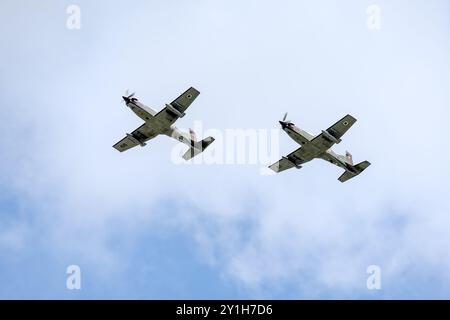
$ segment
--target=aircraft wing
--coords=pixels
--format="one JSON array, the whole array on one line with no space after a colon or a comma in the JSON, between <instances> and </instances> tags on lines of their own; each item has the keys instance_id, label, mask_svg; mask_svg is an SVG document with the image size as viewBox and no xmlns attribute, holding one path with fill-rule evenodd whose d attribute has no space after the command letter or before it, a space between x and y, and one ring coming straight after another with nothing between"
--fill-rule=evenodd
<instances>
[{"instance_id":1,"label":"aircraft wing","mask_svg":"<svg viewBox=\"0 0 450 320\"><path fill-rule=\"evenodd\" d=\"M143 125L136 129L131 134L127 134L127 136L115 144L113 147L119 151L123 152L138 145L145 146L145 142L157 136L157 133L151 128L147 124L143 124Z\"/></svg>"},{"instance_id":2,"label":"aircraft wing","mask_svg":"<svg viewBox=\"0 0 450 320\"><path fill-rule=\"evenodd\" d=\"M283 157L277 162L269 166L269 168L278 173L291 168L295 167L299 169L304 162L309 161L307 152L305 148L301 147L296 150L288 155L289 156Z\"/></svg>"},{"instance_id":3,"label":"aircraft wing","mask_svg":"<svg viewBox=\"0 0 450 320\"><path fill-rule=\"evenodd\" d=\"M336 143L341 142L341 138L347 131L357 120L351 115L347 115L341 119L329 128L327 130L323 130L322 133L315 137L311 142L317 147L325 151L332 147Z\"/></svg>"},{"instance_id":4,"label":"aircraft wing","mask_svg":"<svg viewBox=\"0 0 450 320\"><path fill-rule=\"evenodd\" d=\"M277 162L269 166L269 168L278 173L294 167L295 167L295 164L285 157L284 157Z\"/></svg>"},{"instance_id":5,"label":"aircraft wing","mask_svg":"<svg viewBox=\"0 0 450 320\"><path fill-rule=\"evenodd\" d=\"M155 117L161 122L165 123L166 125L170 125L174 123L177 119L184 116L186 110L198 96L201 93L193 87L191 87L187 90L172 102L170 104L166 104L166 107L156 114Z\"/></svg>"},{"instance_id":6,"label":"aircraft wing","mask_svg":"<svg viewBox=\"0 0 450 320\"><path fill-rule=\"evenodd\" d=\"M200 93L199 91L192 87L187 90L171 103L171 105L179 111L184 112L198 96Z\"/></svg>"}]
</instances>

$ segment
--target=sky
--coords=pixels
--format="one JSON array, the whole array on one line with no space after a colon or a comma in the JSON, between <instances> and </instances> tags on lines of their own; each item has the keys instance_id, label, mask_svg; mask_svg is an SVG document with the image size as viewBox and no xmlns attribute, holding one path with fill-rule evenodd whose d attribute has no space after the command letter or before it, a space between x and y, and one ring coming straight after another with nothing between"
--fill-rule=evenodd
<instances>
[{"instance_id":1,"label":"sky","mask_svg":"<svg viewBox=\"0 0 450 320\"><path fill-rule=\"evenodd\" d=\"M224 1L109 1L3 0L0 4L0 224L0 299L429 299L450 299L450 200L448 194L449 169L450 73L450 3L444 0L346 1ZM138 147L121 154L111 146L142 123L120 100L126 89L134 91L141 102L159 110L192 85L202 92L176 126L185 129L196 125L198 137L215 136L216 140L195 163L185 164L176 155L184 148L166 137L157 137L144 148ZM276 175L267 175L264 167L298 147L279 127L278 122L286 111L297 126L315 135L349 113L359 120L333 149L339 153L350 150L356 163L367 159L373 164L361 175L343 184L336 180L343 171L320 160ZM225 148L230 133L239 129L258 134L257 162L219 161L238 152L236 147ZM69 265L80 266L82 290L69 290L66 285ZM381 272L381 289L369 291L367 267L376 265ZM68 28L72 17L71 4L80 10L80 29ZM266 133L276 141L272 151L262 152ZM254 150L250 142L243 150Z\"/></svg>"}]
</instances>

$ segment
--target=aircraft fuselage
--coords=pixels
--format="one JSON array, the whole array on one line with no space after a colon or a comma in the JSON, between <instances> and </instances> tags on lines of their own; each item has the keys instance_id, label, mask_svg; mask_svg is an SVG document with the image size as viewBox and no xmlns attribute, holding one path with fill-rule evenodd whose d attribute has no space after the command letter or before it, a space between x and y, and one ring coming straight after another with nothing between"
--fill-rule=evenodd
<instances>
[{"instance_id":1,"label":"aircraft fuselage","mask_svg":"<svg viewBox=\"0 0 450 320\"><path fill-rule=\"evenodd\" d=\"M169 125L165 122L161 121L155 117L158 112L152 108L147 106L140 102L136 99L131 99L125 102L128 108L129 108L139 117L150 127L158 134L163 134L172 138L189 146L193 146L193 142L190 135L180 130L174 125Z\"/></svg>"},{"instance_id":2,"label":"aircraft fuselage","mask_svg":"<svg viewBox=\"0 0 450 320\"><path fill-rule=\"evenodd\" d=\"M316 158L322 159L338 166L348 171L352 167L347 164L344 157L337 154L331 149L323 149L319 146L311 142L314 138L314 136L307 132L299 128L292 123L287 124L280 121L283 130L296 142L301 145L304 151L300 160L304 163L308 162Z\"/></svg>"}]
</instances>

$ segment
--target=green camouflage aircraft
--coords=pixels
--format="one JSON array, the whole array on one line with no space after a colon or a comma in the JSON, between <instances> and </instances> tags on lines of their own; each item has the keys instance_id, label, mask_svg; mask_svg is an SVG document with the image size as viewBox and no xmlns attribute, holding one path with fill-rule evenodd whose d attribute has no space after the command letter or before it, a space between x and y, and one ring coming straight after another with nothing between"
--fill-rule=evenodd
<instances>
[{"instance_id":1,"label":"green camouflage aircraft","mask_svg":"<svg viewBox=\"0 0 450 320\"><path fill-rule=\"evenodd\" d=\"M158 135L163 134L183 143L187 144L189 148L183 156L184 160L189 160L203 151L215 140L212 136L198 142L195 134L191 128L189 134L181 131L173 125L175 121L184 116L186 110L197 97L201 93L194 88L192 86L171 103L165 105L167 106L158 112L140 102L134 97L134 93L122 97L128 107L138 116L146 122L131 133L127 133L125 138L118 142L113 147L119 151L122 152L138 145L142 147L146 145L146 141L152 139Z\"/></svg>"},{"instance_id":2,"label":"green camouflage aircraft","mask_svg":"<svg viewBox=\"0 0 450 320\"><path fill-rule=\"evenodd\" d=\"M322 130L321 134L314 136L296 127L291 121L287 120L287 112L282 121L279 121L284 131L295 141L302 146L280 160L268 167L277 173L294 167L298 169L302 167L301 165L316 158L320 158L344 169L345 171L337 180L344 182L358 175L370 165L370 162L366 161L353 165L352 155L347 151L345 156L337 154L331 150L332 146L341 142L341 138L346 132L357 120L350 115L347 115L326 130Z\"/></svg>"}]
</instances>

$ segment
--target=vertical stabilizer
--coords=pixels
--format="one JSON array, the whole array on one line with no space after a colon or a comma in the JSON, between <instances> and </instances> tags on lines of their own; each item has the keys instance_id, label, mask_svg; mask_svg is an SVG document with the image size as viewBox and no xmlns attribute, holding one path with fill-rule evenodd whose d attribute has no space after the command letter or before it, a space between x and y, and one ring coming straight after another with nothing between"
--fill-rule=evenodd
<instances>
[{"instance_id":1,"label":"vertical stabilizer","mask_svg":"<svg viewBox=\"0 0 450 320\"><path fill-rule=\"evenodd\" d=\"M350 165L354 165L353 164L352 154L350 152L346 151L346 157L347 161Z\"/></svg>"}]
</instances>

